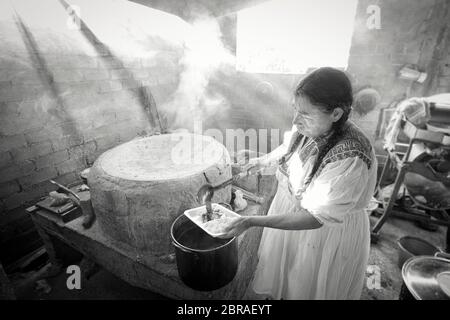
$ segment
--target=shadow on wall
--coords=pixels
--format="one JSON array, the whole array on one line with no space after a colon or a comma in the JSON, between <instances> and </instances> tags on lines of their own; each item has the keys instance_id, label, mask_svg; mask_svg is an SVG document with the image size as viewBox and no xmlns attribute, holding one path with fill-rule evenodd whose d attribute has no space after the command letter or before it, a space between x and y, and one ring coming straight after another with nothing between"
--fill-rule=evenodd
<instances>
[{"instance_id":1,"label":"shadow on wall","mask_svg":"<svg viewBox=\"0 0 450 320\"><path fill-rule=\"evenodd\" d=\"M156 105L155 100L148 87L143 86L142 83L135 79L135 77L130 72L130 81L132 82L131 86L137 88L137 97L149 121L152 128L159 128L159 133L164 133L167 128L167 124L163 127ZM123 62L111 52L107 45L102 43L79 16L80 26L80 31L98 53L102 60L112 69L119 67L126 70ZM70 8L68 3L63 0L59 1L68 12Z\"/></svg>"},{"instance_id":2,"label":"shadow on wall","mask_svg":"<svg viewBox=\"0 0 450 320\"><path fill-rule=\"evenodd\" d=\"M65 185L78 182L80 171L93 163L98 156L106 150L139 135L160 130L157 114L149 113L156 104L148 86L170 86L173 79L172 70L162 70L158 60L149 55L144 57L136 55L125 61L117 56L83 23L80 31L66 30L66 3L54 0L38 4L22 1L8 3L0 1L0 104L0 259L5 263L9 263L39 247L40 241L27 214L22 208L31 205L54 188L47 180L53 179ZM150 42L149 48L159 53L159 47ZM169 93L162 91L159 98ZM106 22L102 21L100 27L105 27ZM55 19L49 22L48 16ZM132 44L135 38L129 38Z\"/></svg>"},{"instance_id":3,"label":"shadow on wall","mask_svg":"<svg viewBox=\"0 0 450 320\"><path fill-rule=\"evenodd\" d=\"M279 145L271 145L272 141L276 144L281 143L281 138L286 130L290 130L292 126L292 110L290 103L295 86L300 76L296 75L268 74L256 74L232 71L222 69L215 74L212 78L209 86L210 90L220 92L222 96L226 98L230 107L221 112L218 112L218 116L205 120L205 127L210 128L219 128L224 134L227 129L233 130L240 129L245 131L255 129L258 135L258 146L262 143L259 139L266 139L267 150L252 150L255 151L267 152ZM252 149L248 143L245 149ZM272 137L272 133L276 135ZM266 132L260 129L267 130Z\"/></svg>"},{"instance_id":4,"label":"shadow on wall","mask_svg":"<svg viewBox=\"0 0 450 320\"><path fill-rule=\"evenodd\" d=\"M64 110L64 103L59 90L53 80L53 77L44 58L40 52L38 45L32 33L15 11L15 16L16 24L21 34L22 38L32 62L33 66L38 72L41 82L51 94L51 98L55 99L56 103L52 108L48 110L49 114L56 117L60 122L68 122L69 126L63 127L63 135L70 135L80 139L81 136L75 125L74 119Z\"/></svg>"},{"instance_id":5,"label":"shadow on wall","mask_svg":"<svg viewBox=\"0 0 450 320\"><path fill-rule=\"evenodd\" d=\"M0 51L0 209L2 213L31 204L54 188L47 179L53 179L65 185L79 180L79 172L92 164L99 155L108 149L137 136L161 131L162 121L154 108L157 102L170 95L170 87L176 86L175 69L164 68L163 62L176 58L176 52L171 52L172 42L163 47L159 38L144 48L155 53L141 57L142 50L136 55L120 57L113 53L111 46L104 44L83 21L80 30L69 30L65 24L67 3L54 0L38 5L22 1L14 2L14 6L8 3L0 3L0 38L3 44ZM174 20L169 17L150 12L158 18L156 24ZM45 11L46 17L34 14L37 7ZM108 22L100 21L100 29L108 29ZM138 46L143 44L134 43L134 38L129 36L129 42ZM46 21L48 16L55 17L55 21ZM168 54L161 57L160 47ZM152 95L154 87L158 94L157 98ZM153 35L143 33L148 39ZM138 37L135 42L144 40Z\"/></svg>"}]
</instances>

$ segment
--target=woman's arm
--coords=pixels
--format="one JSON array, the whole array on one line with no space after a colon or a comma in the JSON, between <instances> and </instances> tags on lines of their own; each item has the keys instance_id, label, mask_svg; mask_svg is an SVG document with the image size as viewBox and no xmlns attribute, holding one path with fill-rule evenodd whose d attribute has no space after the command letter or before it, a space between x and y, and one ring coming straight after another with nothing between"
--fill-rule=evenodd
<instances>
[{"instance_id":1,"label":"woman's arm","mask_svg":"<svg viewBox=\"0 0 450 320\"><path fill-rule=\"evenodd\" d=\"M262 165L263 166L269 166L272 164L277 164L279 159L287 152L286 144L282 144L279 146L271 152L258 158L257 159L258 163Z\"/></svg>"},{"instance_id":2,"label":"woman's arm","mask_svg":"<svg viewBox=\"0 0 450 320\"><path fill-rule=\"evenodd\" d=\"M276 167L278 165L278 161L287 153L289 146L292 142L291 141L294 137L296 133L296 129L293 125L292 130L285 132L282 144L269 153L257 158L250 159L249 163L243 167L243 171L247 171L255 167L257 171L258 169L263 174L274 174L274 172L271 172L270 168ZM267 168L269 170L264 170Z\"/></svg>"},{"instance_id":3,"label":"woman's arm","mask_svg":"<svg viewBox=\"0 0 450 320\"><path fill-rule=\"evenodd\" d=\"M297 213L266 216L242 216L236 219L225 229L225 234L221 237L225 238L229 238L238 236L251 227L263 227L287 230L304 230L321 228L322 224L305 209L302 208L296 212Z\"/></svg>"},{"instance_id":4,"label":"woman's arm","mask_svg":"<svg viewBox=\"0 0 450 320\"><path fill-rule=\"evenodd\" d=\"M250 228L251 227L264 227L280 229L287 230L299 230L316 229L321 227L322 225L318 220L305 209L301 208L300 210L294 213L290 214L286 214L266 216L251 216L245 217Z\"/></svg>"},{"instance_id":5,"label":"woman's arm","mask_svg":"<svg viewBox=\"0 0 450 320\"><path fill-rule=\"evenodd\" d=\"M282 144L270 153L257 158L250 159L248 163L241 167L241 171L246 172L251 175L258 173L264 175L274 175L278 164L278 160L286 153L286 147Z\"/></svg>"}]
</instances>

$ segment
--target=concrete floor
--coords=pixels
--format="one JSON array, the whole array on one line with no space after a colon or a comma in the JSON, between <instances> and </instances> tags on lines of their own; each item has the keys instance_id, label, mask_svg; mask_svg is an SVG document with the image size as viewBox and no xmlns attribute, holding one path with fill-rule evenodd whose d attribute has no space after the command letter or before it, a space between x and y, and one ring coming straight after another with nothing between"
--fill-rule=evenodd
<instances>
[{"instance_id":1,"label":"concrete floor","mask_svg":"<svg viewBox=\"0 0 450 320\"><path fill-rule=\"evenodd\" d=\"M439 227L439 230L433 232L425 230L416 226L414 222L394 218L390 218L383 226L380 231L380 241L376 244L372 244L368 266L378 266L381 274L381 289L369 289L367 285L364 287L361 300L389 300L398 299L402 282L401 269L397 266L398 258L398 249L397 240L404 236L413 236L423 239L440 248L445 249L446 243L446 237L447 227ZM378 219L371 216L371 225L373 226ZM373 273L367 273L367 276L371 276Z\"/></svg>"},{"instance_id":2,"label":"concrete floor","mask_svg":"<svg viewBox=\"0 0 450 320\"><path fill-rule=\"evenodd\" d=\"M445 247L445 241L446 229L441 226L437 232L427 231L417 227L413 222L392 218L385 224L381 230L381 236L378 244L372 244L369 262L369 266L375 266L380 272L380 289L368 287L367 283L372 283L368 277L361 299L366 300L394 300L398 299L400 288L402 284L401 273L397 265L398 253L396 240L403 236L408 235L422 238L441 248ZM38 292L32 286L23 292L19 299L47 299L51 300L60 299L67 299L71 300L82 299L86 300L97 299L130 299L134 300L141 299L165 299L164 297L142 289L131 286L105 270L101 270L88 280L82 282L82 290L68 290L66 284L67 275L62 273L55 277L48 279L48 283L52 289L49 293ZM245 297L252 299L260 298L248 292ZM374 273L369 271L366 276L371 277ZM371 217L371 223L375 222L377 218Z\"/></svg>"},{"instance_id":3,"label":"concrete floor","mask_svg":"<svg viewBox=\"0 0 450 320\"><path fill-rule=\"evenodd\" d=\"M41 290L37 290L31 286L25 289L18 299L35 300L165 300L168 299L152 292L139 288L134 287L123 281L104 269L102 269L88 280L81 279L81 290L74 289L68 290L66 283L68 275L64 272L53 278L47 278L47 282L51 289L50 293L46 293Z\"/></svg>"}]
</instances>

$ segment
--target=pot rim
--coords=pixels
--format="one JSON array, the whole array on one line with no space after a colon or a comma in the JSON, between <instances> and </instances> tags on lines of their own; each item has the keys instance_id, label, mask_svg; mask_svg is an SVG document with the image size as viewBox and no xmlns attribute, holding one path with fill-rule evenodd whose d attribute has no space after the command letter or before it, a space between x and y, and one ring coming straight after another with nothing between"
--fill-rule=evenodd
<instances>
[{"instance_id":1,"label":"pot rim","mask_svg":"<svg viewBox=\"0 0 450 320\"><path fill-rule=\"evenodd\" d=\"M426 244L436 249L436 252L442 252L441 248L437 247L433 244L427 241L417 237L409 236L405 236L400 238L397 240L397 245L404 251L414 256L418 256L416 255L415 255L403 245L402 240L418 240L418 241Z\"/></svg>"},{"instance_id":2,"label":"pot rim","mask_svg":"<svg viewBox=\"0 0 450 320\"><path fill-rule=\"evenodd\" d=\"M174 227L175 223L185 214L182 214L176 218L173 223L172 222L170 233L171 231L171 238L176 244L184 249L189 251L202 253L214 251L222 248L229 245L229 244L235 240L236 240L236 237L231 238L231 239L224 244L218 247L210 249L195 249L187 247L183 245L176 240L174 236Z\"/></svg>"}]
</instances>

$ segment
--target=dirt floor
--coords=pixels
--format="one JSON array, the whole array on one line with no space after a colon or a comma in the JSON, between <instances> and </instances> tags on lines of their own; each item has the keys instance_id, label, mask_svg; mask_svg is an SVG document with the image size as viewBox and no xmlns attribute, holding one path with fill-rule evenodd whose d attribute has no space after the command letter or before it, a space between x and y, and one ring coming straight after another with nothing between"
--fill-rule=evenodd
<instances>
[{"instance_id":1,"label":"dirt floor","mask_svg":"<svg viewBox=\"0 0 450 320\"><path fill-rule=\"evenodd\" d=\"M440 227L438 231L433 232L424 230L416 226L413 222L392 218L381 229L379 243L371 245L371 251L366 281L361 300L394 300L398 299L402 282L400 269L397 265L398 257L398 250L397 241L400 237L408 235L422 238L439 247L445 248L446 228ZM83 281L81 290L68 290L66 284L68 274L62 273L47 280L49 287L44 287L40 290L36 290L34 283L20 292L19 299L43 299L47 300L64 299L76 300L107 299L166 299L161 296L145 290L131 286L105 270L101 270L86 281ZM247 291L246 298L252 299L260 298ZM371 223L375 223L377 218L371 216ZM45 294L45 289L52 289ZM377 287L377 277L380 281ZM376 276L379 270L379 277Z\"/></svg>"}]
</instances>

